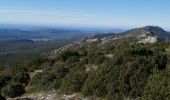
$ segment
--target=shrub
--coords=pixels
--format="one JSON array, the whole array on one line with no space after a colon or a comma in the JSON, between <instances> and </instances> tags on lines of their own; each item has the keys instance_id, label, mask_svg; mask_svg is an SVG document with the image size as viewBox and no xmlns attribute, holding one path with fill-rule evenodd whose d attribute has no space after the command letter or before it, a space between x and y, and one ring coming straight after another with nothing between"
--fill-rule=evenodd
<instances>
[{"instance_id":1,"label":"shrub","mask_svg":"<svg viewBox=\"0 0 170 100\"><path fill-rule=\"evenodd\" d=\"M131 55L140 55L138 56L142 55L140 56L144 55L148 55L146 56L153 55L153 52L149 49L142 47L138 47L136 48L129 48L125 50L125 53Z\"/></svg>"},{"instance_id":2,"label":"shrub","mask_svg":"<svg viewBox=\"0 0 170 100\"><path fill-rule=\"evenodd\" d=\"M107 93L106 87L108 80L112 80L110 76L109 75L109 70L110 70L107 66L107 68L103 70L104 69L100 68L93 72L86 80L84 84L82 89L82 93L87 96L93 96L93 95L101 97L105 96ZM107 74L107 79L106 77Z\"/></svg>"},{"instance_id":3,"label":"shrub","mask_svg":"<svg viewBox=\"0 0 170 100\"><path fill-rule=\"evenodd\" d=\"M14 98L15 97L20 96L25 93L25 89L24 88L21 84L17 83L10 83L12 84L8 84L5 88L2 89L2 94L6 96Z\"/></svg>"},{"instance_id":4,"label":"shrub","mask_svg":"<svg viewBox=\"0 0 170 100\"><path fill-rule=\"evenodd\" d=\"M169 100L170 98L170 76L169 72L159 72L155 73L151 76L149 77L147 85L146 85L144 90L144 94L143 98L146 100Z\"/></svg>"},{"instance_id":5,"label":"shrub","mask_svg":"<svg viewBox=\"0 0 170 100\"><path fill-rule=\"evenodd\" d=\"M1 75L0 78L0 89L1 89L11 80L11 76L9 75Z\"/></svg>"},{"instance_id":6,"label":"shrub","mask_svg":"<svg viewBox=\"0 0 170 100\"><path fill-rule=\"evenodd\" d=\"M62 82L61 89L62 91L67 93L80 92L83 85L87 76L85 72L78 70L77 71L73 71L69 72L63 80Z\"/></svg>"},{"instance_id":7,"label":"shrub","mask_svg":"<svg viewBox=\"0 0 170 100\"><path fill-rule=\"evenodd\" d=\"M69 58L73 56L75 56L79 58L79 53L76 51L67 51L63 53L56 59L62 60L60 61L65 61Z\"/></svg>"},{"instance_id":8,"label":"shrub","mask_svg":"<svg viewBox=\"0 0 170 100\"><path fill-rule=\"evenodd\" d=\"M30 79L30 77L28 73L24 72L20 72L16 74L13 79L14 82L18 82L22 84L27 85Z\"/></svg>"},{"instance_id":9,"label":"shrub","mask_svg":"<svg viewBox=\"0 0 170 100\"><path fill-rule=\"evenodd\" d=\"M88 58L89 61L87 62L91 64L95 64L99 65L103 63L105 59L104 55L102 53L98 52L92 53L94 52L90 52L88 55L89 60Z\"/></svg>"},{"instance_id":10,"label":"shrub","mask_svg":"<svg viewBox=\"0 0 170 100\"><path fill-rule=\"evenodd\" d=\"M59 64L54 65L51 69L50 69L42 73L38 74L35 76L34 76L32 80L31 80L29 85L31 85L32 86L34 91L41 90L51 89L53 88L58 89L58 88L61 84L61 82L63 78L68 72L68 68L61 64L61 65Z\"/></svg>"},{"instance_id":11,"label":"shrub","mask_svg":"<svg viewBox=\"0 0 170 100\"><path fill-rule=\"evenodd\" d=\"M76 56L71 56L73 57L69 57L66 61L67 64L71 64L79 61L79 58Z\"/></svg>"}]
</instances>

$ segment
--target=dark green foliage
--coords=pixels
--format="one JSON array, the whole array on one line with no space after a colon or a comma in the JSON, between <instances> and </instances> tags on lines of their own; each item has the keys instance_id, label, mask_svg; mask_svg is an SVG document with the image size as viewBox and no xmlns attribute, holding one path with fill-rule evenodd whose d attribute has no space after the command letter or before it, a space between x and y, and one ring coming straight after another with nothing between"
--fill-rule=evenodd
<instances>
[{"instance_id":1,"label":"dark green foliage","mask_svg":"<svg viewBox=\"0 0 170 100\"><path fill-rule=\"evenodd\" d=\"M156 62L154 63L158 65L158 69L160 69L161 70L166 68L167 60L168 60L166 55L164 54L159 54L161 55L156 55L155 58Z\"/></svg>"},{"instance_id":2,"label":"dark green foliage","mask_svg":"<svg viewBox=\"0 0 170 100\"><path fill-rule=\"evenodd\" d=\"M1 75L0 78L0 89L1 89L11 80L11 76Z\"/></svg>"},{"instance_id":3,"label":"dark green foliage","mask_svg":"<svg viewBox=\"0 0 170 100\"><path fill-rule=\"evenodd\" d=\"M17 83L23 86L28 86L30 92L35 91L50 90L52 89L61 90L62 93L70 93L80 92L86 96L92 96L105 98L109 100L121 100L126 98L129 99L137 99L135 98L150 100L166 100L170 99L169 95L170 91L169 86L170 82L169 77L170 55L169 51L164 50L169 47L166 43L144 44L130 44L125 43L120 45L103 48L91 47L87 48L81 47L83 48L68 51L64 52L57 56L57 58L52 60L50 59L40 57L24 64L10 68L6 68L2 67L0 70L0 88L3 93L7 95L5 91L10 90L11 84ZM41 70L41 72L36 73L30 81L28 73L33 73L37 70ZM112 57L107 57L108 53L114 56ZM89 65L94 65L94 68ZM88 69L92 69L89 71Z\"/></svg>"},{"instance_id":4,"label":"dark green foliage","mask_svg":"<svg viewBox=\"0 0 170 100\"><path fill-rule=\"evenodd\" d=\"M7 100L2 96L0 95L0 100Z\"/></svg>"},{"instance_id":5,"label":"dark green foliage","mask_svg":"<svg viewBox=\"0 0 170 100\"><path fill-rule=\"evenodd\" d=\"M41 58L36 58L30 61L26 62L21 66L24 66L27 70L29 72L33 72L34 70L47 69L52 66L55 62L55 60L51 59L44 58L42 57L43 58L39 57Z\"/></svg>"},{"instance_id":6,"label":"dark green foliage","mask_svg":"<svg viewBox=\"0 0 170 100\"><path fill-rule=\"evenodd\" d=\"M5 96L14 97L22 95L25 91L24 89L28 82L29 82L30 78L30 77L25 68L21 66L17 66L13 67L5 68L1 71L0 72L0 92Z\"/></svg>"},{"instance_id":7,"label":"dark green foliage","mask_svg":"<svg viewBox=\"0 0 170 100\"><path fill-rule=\"evenodd\" d=\"M84 95L90 96L94 95L99 96L105 96L107 94L106 87L106 83L107 79L105 79L105 73L101 71L97 72L95 72L91 75L90 76L86 81L83 87L82 92Z\"/></svg>"},{"instance_id":8,"label":"dark green foliage","mask_svg":"<svg viewBox=\"0 0 170 100\"><path fill-rule=\"evenodd\" d=\"M13 79L13 81L18 82L22 84L27 85L30 79L30 77L28 73L24 72L20 72L16 73L16 74Z\"/></svg>"},{"instance_id":9,"label":"dark green foliage","mask_svg":"<svg viewBox=\"0 0 170 100\"><path fill-rule=\"evenodd\" d=\"M60 85L63 77L68 73L68 69L65 65L61 64L55 64L52 69L49 69L45 71L42 73L38 74L31 80L30 85L31 85L35 88L35 92L37 90L49 89L53 89L52 88L58 89L58 88Z\"/></svg>"},{"instance_id":10,"label":"dark green foliage","mask_svg":"<svg viewBox=\"0 0 170 100\"><path fill-rule=\"evenodd\" d=\"M163 72L165 71L159 72L158 71L156 72L148 78L148 82L145 87L144 91L144 95L143 98L147 100L169 100L170 98L170 80L169 76L170 78L170 73L168 72Z\"/></svg>"},{"instance_id":11,"label":"dark green foliage","mask_svg":"<svg viewBox=\"0 0 170 100\"><path fill-rule=\"evenodd\" d=\"M16 83L12 83L8 85L2 89L2 94L6 96L14 98L15 97L20 96L25 93L24 87L20 84Z\"/></svg>"},{"instance_id":12,"label":"dark green foliage","mask_svg":"<svg viewBox=\"0 0 170 100\"><path fill-rule=\"evenodd\" d=\"M69 58L71 57L75 57L79 58L79 53L76 51L67 51L63 53L57 58L60 60L65 61Z\"/></svg>"},{"instance_id":13,"label":"dark green foliage","mask_svg":"<svg viewBox=\"0 0 170 100\"><path fill-rule=\"evenodd\" d=\"M92 53L94 52L90 53L92 52L88 53L88 55L87 55L89 59L88 63L93 64L97 64L98 65L102 64L105 60L106 59L102 53L98 52L96 52Z\"/></svg>"},{"instance_id":14,"label":"dark green foliage","mask_svg":"<svg viewBox=\"0 0 170 100\"><path fill-rule=\"evenodd\" d=\"M55 77L55 88L58 88L61 84L62 79L68 72L69 71L67 67L65 66L60 66L53 68L53 69L51 73L54 73Z\"/></svg>"},{"instance_id":15,"label":"dark green foliage","mask_svg":"<svg viewBox=\"0 0 170 100\"><path fill-rule=\"evenodd\" d=\"M135 48L131 47L124 50L119 50L119 51L115 53L114 58L100 67L94 72L90 75L86 81L84 86L83 87L82 93L88 96L94 95L101 96L105 96L108 94L107 98L128 97L141 97L143 93L144 89L143 87L145 86L148 81L148 75L149 77L152 73L154 68L155 69L161 70L166 68L166 63L167 61L166 56L157 53L148 48L139 47ZM157 58L163 59L165 60L158 60ZM161 67L162 69L158 68Z\"/></svg>"},{"instance_id":16,"label":"dark green foliage","mask_svg":"<svg viewBox=\"0 0 170 100\"><path fill-rule=\"evenodd\" d=\"M69 57L66 61L67 64L71 64L72 63L80 61L78 60L80 59L76 56L73 56Z\"/></svg>"},{"instance_id":17,"label":"dark green foliage","mask_svg":"<svg viewBox=\"0 0 170 100\"><path fill-rule=\"evenodd\" d=\"M44 58L36 58L28 62L26 62L24 66L29 67L29 71L31 71L35 70L40 69L40 65L46 61L48 61L48 59Z\"/></svg>"},{"instance_id":18,"label":"dark green foliage","mask_svg":"<svg viewBox=\"0 0 170 100\"><path fill-rule=\"evenodd\" d=\"M69 72L63 80L61 87L61 90L66 93L69 93L80 92L83 85L87 76L87 75L84 71L80 70L71 70L73 71Z\"/></svg>"},{"instance_id":19,"label":"dark green foliage","mask_svg":"<svg viewBox=\"0 0 170 100\"><path fill-rule=\"evenodd\" d=\"M154 54L153 53L150 49L144 48L142 47L141 49L140 47L134 48L133 47L131 48L125 49L125 51L128 55L135 56L140 55L138 56L142 55L140 56L144 55L148 55L147 56Z\"/></svg>"},{"instance_id":20,"label":"dark green foliage","mask_svg":"<svg viewBox=\"0 0 170 100\"><path fill-rule=\"evenodd\" d=\"M9 83L13 81L11 81L12 79L12 73L11 69L4 69L4 70L0 72L0 89L1 89L7 85Z\"/></svg>"}]
</instances>

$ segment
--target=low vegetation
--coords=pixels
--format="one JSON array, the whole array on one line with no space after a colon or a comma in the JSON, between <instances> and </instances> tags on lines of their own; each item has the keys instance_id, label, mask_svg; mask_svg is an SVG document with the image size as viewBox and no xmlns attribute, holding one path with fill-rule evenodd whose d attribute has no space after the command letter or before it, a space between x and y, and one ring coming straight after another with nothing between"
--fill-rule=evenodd
<instances>
[{"instance_id":1,"label":"low vegetation","mask_svg":"<svg viewBox=\"0 0 170 100\"><path fill-rule=\"evenodd\" d=\"M170 58L169 51L165 50L169 47L168 43L159 43L147 44L141 44L117 45L101 48L95 49L95 47L81 48L64 52L56 57L55 59L41 58L35 59L29 62L23 64L10 67L0 67L0 86L1 94L0 98L4 98L1 96L10 97L14 97L19 96L27 92L33 92L38 91L55 89L65 94L69 94L77 92L81 93L85 96L93 96L100 97L104 98L108 100L112 100L116 99L121 100L124 98L128 98L133 99L137 98L145 100L170 100L170 62L169 64ZM91 69L87 71L91 64L96 67ZM36 70L42 70L32 76L31 73L35 73ZM108 54L113 56L109 57L106 57Z\"/></svg>"}]
</instances>

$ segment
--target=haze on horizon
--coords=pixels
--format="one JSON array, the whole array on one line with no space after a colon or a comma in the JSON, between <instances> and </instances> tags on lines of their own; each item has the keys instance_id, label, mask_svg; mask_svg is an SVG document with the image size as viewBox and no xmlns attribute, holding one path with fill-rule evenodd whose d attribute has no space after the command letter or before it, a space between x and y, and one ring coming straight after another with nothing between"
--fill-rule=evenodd
<instances>
[{"instance_id":1,"label":"haze on horizon","mask_svg":"<svg viewBox=\"0 0 170 100\"><path fill-rule=\"evenodd\" d=\"M168 0L0 0L0 24L22 24L45 25L56 25L60 26L61 25L74 26L103 27L107 28L116 27L138 27L148 25L157 25L165 28L170 29L170 15L169 11L170 7L170 1Z\"/></svg>"}]
</instances>

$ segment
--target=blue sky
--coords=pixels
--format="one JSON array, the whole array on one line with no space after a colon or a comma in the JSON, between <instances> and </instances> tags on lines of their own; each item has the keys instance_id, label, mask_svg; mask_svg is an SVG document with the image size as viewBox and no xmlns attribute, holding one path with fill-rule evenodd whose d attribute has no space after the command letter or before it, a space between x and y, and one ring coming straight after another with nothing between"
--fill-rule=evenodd
<instances>
[{"instance_id":1,"label":"blue sky","mask_svg":"<svg viewBox=\"0 0 170 100\"><path fill-rule=\"evenodd\" d=\"M63 25L78 26L99 27L136 27L148 25L157 25L166 28L170 28L170 0L0 0L0 23L15 24L23 24L46 25Z\"/></svg>"}]
</instances>

